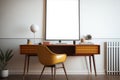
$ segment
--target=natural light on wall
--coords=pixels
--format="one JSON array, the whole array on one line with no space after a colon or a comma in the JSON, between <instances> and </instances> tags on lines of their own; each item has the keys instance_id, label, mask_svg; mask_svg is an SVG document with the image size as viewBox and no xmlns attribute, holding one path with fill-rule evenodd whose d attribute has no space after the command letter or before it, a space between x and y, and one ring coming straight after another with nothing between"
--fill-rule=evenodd
<instances>
[{"instance_id":1,"label":"natural light on wall","mask_svg":"<svg viewBox=\"0 0 120 80\"><path fill-rule=\"evenodd\" d=\"M46 39L49 40L78 40L79 38L79 0L47 0L46 3Z\"/></svg>"}]
</instances>

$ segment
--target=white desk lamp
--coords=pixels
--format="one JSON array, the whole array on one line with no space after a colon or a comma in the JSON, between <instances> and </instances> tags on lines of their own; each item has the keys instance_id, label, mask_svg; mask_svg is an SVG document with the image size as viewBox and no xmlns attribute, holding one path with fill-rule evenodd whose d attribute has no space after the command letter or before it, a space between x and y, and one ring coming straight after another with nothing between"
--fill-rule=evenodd
<instances>
[{"instance_id":1,"label":"white desk lamp","mask_svg":"<svg viewBox=\"0 0 120 80\"><path fill-rule=\"evenodd\" d=\"M35 24L33 24L30 26L30 30L34 33L34 45L35 43L35 33L39 30L39 26Z\"/></svg>"}]
</instances>

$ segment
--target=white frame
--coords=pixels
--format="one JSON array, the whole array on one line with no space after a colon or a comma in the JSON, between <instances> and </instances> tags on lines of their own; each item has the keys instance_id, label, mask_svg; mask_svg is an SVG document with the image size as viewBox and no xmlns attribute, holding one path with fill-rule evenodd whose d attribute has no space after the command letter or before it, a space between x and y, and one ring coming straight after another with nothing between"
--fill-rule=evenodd
<instances>
[{"instance_id":1,"label":"white frame","mask_svg":"<svg viewBox=\"0 0 120 80\"><path fill-rule=\"evenodd\" d=\"M79 21L80 23L80 16L79 18L80 11L79 13L80 9L80 5L79 0L46 0L46 32L45 30L46 34L45 39L48 40L79 40L80 38L80 29L79 25L80 27Z\"/></svg>"}]
</instances>

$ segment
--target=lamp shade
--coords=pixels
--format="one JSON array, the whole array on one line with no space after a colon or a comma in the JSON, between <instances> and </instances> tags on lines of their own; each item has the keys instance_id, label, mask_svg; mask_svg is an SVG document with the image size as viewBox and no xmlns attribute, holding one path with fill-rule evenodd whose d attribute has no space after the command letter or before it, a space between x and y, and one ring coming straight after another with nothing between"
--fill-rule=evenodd
<instances>
[{"instance_id":1,"label":"lamp shade","mask_svg":"<svg viewBox=\"0 0 120 80\"><path fill-rule=\"evenodd\" d=\"M30 26L30 30L34 33L38 31L39 30L39 26L35 24L33 24Z\"/></svg>"}]
</instances>

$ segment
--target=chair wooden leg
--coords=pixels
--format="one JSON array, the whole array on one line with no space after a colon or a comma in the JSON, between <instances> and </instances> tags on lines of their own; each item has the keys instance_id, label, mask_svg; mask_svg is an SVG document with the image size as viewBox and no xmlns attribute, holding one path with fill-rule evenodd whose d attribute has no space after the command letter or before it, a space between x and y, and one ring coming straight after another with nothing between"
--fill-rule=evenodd
<instances>
[{"instance_id":1,"label":"chair wooden leg","mask_svg":"<svg viewBox=\"0 0 120 80\"><path fill-rule=\"evenodd\" d=\"M51 76L53 80L53 74L54 76L53 71L53 67L51 67Z\"/></svg>"},{"instance_id":2,"label":"chair wooden leg","mask_svg":"<svg viewBox=\"0 0 120 80\"><path fill-rule=\"evenodd\" d=\"M45 67L46 66L44 66L40 76L39 79L40 80L41 80Z\"/></svg>"},{"instance_id":3,"label":"chair wooden leg","mask_svg":"<svg viewBox=\"0 0 120 80\"><path fill-rule=\"evenodd\" d=\"M54 66L54 76L53 80L55 80L56 74L56 66Z\"/></svg>"},{"instance_id":4,"label":"chair wooden leg","mask_svg":"<svg viewBox=\"0 0 120 80\"><path fill-rule=\"evenodd\" d=\"M48 66L52 68L51 69L52 80L55 80L56 74L56 66L55 65L53 66ZM63 69L65 73L66 79L68 80L68 78L65 68L64 63L62 63ZM42 70L41 74L39 78L39 80L41 80L42 76L46 66L44 66Z\"/></svg>"},{"instance_id":5,"label":"chair wooden leg","mask_svg":"<svg viewBox=\"0 0 120 80\"><path fill-rule=\"evenodd\" d=\"M65 68L64 63L62 63L63 69L65 73L66 79L68 80L68 78L67 73Z\"/></svg>"},{"instance_id":6,"label":"chair wooden leg","mask_svg":"<svg viewBox=\"0 0 120 80\"><path fill-rule=\"evenodd\" d=\"M51 68L51 72L52 80L55 80L55 66L52 66Z\"/></svg>"},{"instance_id":7,"label":"chair wooden leg","mask_svg":"<svg viewBox=\"0 0 120 80\"><path fill-rule=\"evenodd\" d=\"M52 66L51 67L51 72L52 80L55 80L56 72L56 66L54 65Z\"/></svg>"}]
</instances>

